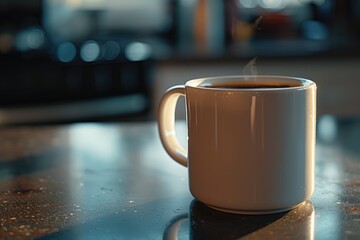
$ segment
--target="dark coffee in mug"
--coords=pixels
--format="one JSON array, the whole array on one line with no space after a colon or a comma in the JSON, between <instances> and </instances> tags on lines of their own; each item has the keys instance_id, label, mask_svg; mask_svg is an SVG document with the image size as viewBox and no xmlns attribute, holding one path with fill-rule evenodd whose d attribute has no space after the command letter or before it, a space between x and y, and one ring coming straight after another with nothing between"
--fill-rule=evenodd
<instances>
[{"instance_id":1,"label":"dark coffee in mug","mask_svg":"<svg viewBox=\"0 0 360 240\"><path fill-rule=\"evenodd\" d=\"M302 85L298 84L278 83L260 83L262 82L257 83L253 81L249 82L243 81L244 82L230 83L218 83L206 86L203 86L209 88L229 89L254 89L269 88L273 89L274 88L285 88L298 87Z\"/></svg>"}]
</instances>

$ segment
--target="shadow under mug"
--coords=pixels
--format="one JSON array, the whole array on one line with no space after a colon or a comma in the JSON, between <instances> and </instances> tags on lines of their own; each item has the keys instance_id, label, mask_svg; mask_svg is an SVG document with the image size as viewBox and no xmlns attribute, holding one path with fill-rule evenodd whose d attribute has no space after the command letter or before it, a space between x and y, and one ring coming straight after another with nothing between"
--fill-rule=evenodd
<instances>
[{"instance_id":1,"label":"shadow under mug","mask_svg":"<svg viewBox=\"0 0 360 240\"><path fill-rule=\"evenodd\" d=\"M164 231L163 240L174 240L179 238L179 230L184 223L188 220L188 232L184 233L190 236L184 236L183 239L205 239L209 240L234 239L300 239L307 240L314 239L314 221L315 211L311 201L306 201L290 211L272 214L260 215L239 215L217 211L210 208L197 200L193 200L190 206L189 214L183 214L179 215L172 220Z\"/></svg>"},{"instance_id":2,"label":"shadow under mug","mask_svg":"<svg viewBox=\"0 0 360 240\"><path fill-rule=\"evenodd\" d=\"M295 207L310 197L314 191L316 98L316 84L310 80L299 78L275 76L225 76L190 80L183 86L174 86L166 92L160 102L158 117L159 134L164 148L173 159L189 169L189 177L190 191L195 198L213 208L227 212L246 214L259 214L281 212ZM180 96L185 97L187 118L188 138L188 150L184 149L177 139L174 126L176 101Z\"/></svg>"}]
</instances>

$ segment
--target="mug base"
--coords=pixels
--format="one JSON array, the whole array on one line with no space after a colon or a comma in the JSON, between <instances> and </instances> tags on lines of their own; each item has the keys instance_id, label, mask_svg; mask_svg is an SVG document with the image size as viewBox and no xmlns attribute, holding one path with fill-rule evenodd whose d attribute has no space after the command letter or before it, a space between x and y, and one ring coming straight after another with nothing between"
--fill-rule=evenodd
<instances>
[{"instance_id":1,"label":"mug base","mask_svg":"<svg viewBox=\"0 0 360 240\"><path fill-rule=\"evenodd\" d=\"M213 209L223 212L231 213L235 214L252 215L256 215L273 214L288 211L297 207L302 204L303 204L303 202L301 203L291 207L275 209L259 210L242 210L232 209L222 208L206 204L205 205Z\"/></svg>"}]
</instances>

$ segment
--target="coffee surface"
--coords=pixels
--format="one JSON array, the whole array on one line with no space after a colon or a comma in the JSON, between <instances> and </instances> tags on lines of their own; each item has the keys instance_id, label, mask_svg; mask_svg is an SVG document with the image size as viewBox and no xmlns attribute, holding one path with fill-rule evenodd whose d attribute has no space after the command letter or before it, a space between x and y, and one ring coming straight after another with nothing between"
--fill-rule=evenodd
<instances>
[{"instance_id":1,"label":"coffee surface","mask_svg":"<svg viewBox=\"0 0 360 240\"><path fill-rule=\"evenodd\" d=\"M237 89L251 89L270 88L283 88L296 87L296 85L280 84L264 84L258 83L260 84L216 84L208 86L205 87L210 88L220 88Z\"/></svg>"}]
</instances>

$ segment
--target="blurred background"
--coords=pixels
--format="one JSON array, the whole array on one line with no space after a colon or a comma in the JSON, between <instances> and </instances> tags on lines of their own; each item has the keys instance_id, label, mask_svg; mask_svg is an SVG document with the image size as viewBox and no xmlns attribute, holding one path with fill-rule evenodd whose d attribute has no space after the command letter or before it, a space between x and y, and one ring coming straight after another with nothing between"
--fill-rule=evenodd
<instances>
[{"instance_id":1,"label":"blurred background","mask_svg":"<svg viewBox=\"0 0 360 240\"><path fill-rule=\"evenodd\" d=\"M347 116L360 115L360 93L360 1L356 0L148 0L36 0L29 1L14 0L0 0L0 124L39 123L116 120L155 120L158 102L166 89L174 84L181 84L193 78L224 75L247 74L261 74L284 75L310 78L318 84L318 111L320 115L332 115ZM180 102L178 117L185 118L185 110Z\"/></svg>"}]
</instances>

